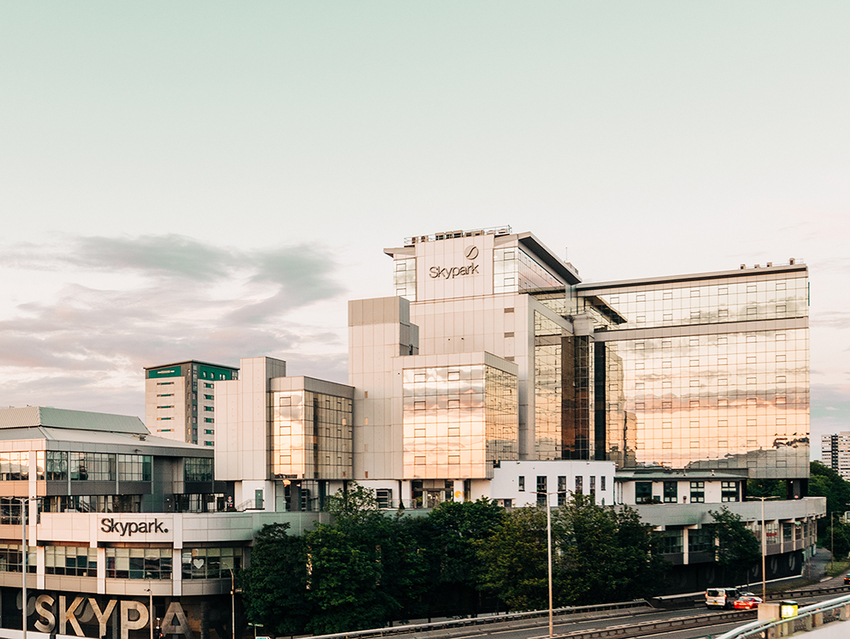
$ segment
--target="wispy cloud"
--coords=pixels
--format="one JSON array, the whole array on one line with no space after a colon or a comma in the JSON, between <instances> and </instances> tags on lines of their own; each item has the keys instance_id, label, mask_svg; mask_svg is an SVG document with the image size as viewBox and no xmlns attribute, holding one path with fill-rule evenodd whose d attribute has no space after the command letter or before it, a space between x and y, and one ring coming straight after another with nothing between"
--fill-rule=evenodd
<instances>
[{"instance_id":1,"label":"wispy cloud","mask_svg":"<svg viewBox=\"0 0 850 639\"><path fill-rule=\"evenodd\" d=\"M0 270L25 280L28 273L47 272L58 282L57 293L45 296L37 290L27 293L0 321L0 367L15 380L0 387L0 404L57 404L57 398L83 396L94 402L89 386L95 380L126 378L125 391L134 385L140 402L142 397L141 370L144 366L192 358L237 365L239 357L304 351L306 373L322 377L325 370L338 380L344 365L346 347L340 336L323 329L291 324L287 316L314 303L334 299L345 291L333 276L338 268L330 252L320 247L302 245L259 250L239 250L203 243L185 236L167 235L134 238L78 237L48 245L18 244L0 249ZM337 354L310 353L311 343ZM104 274L110 286L102 285Z\"/></svg>"}]
</instances>

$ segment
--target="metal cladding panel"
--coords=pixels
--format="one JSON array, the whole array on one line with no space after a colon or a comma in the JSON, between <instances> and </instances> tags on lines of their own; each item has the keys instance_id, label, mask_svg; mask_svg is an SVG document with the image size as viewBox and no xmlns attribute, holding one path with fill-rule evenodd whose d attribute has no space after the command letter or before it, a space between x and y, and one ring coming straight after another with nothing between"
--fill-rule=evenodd
<instances>
[{"instance_id":1,"label":"metal cladding panel","mask_svg":"<svg viewBox=\"0 0 850 639\"><path fill-rule=\"evenodd\" d=\"M9 428L43 426L68 429L145 434L150 433L139 417L42 407L26 407L20 408L0 409L0 428Z\"/></svg>"}]
</instances>

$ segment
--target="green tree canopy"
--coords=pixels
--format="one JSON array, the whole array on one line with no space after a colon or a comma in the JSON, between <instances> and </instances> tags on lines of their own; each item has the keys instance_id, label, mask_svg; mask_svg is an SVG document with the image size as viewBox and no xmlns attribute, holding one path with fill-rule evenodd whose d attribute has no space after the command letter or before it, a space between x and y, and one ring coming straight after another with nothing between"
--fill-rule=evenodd
<instances>
[{"instance_id":1,"label":"green tree canopy","mask_svg":"<svg viewBox=\"0 0 850 639\"><path fill-rule=\"evenodd\" d=\"M709 511L716 523L714 527L716 541L715 560L724 572L724 579L738 582L742 581L747 571L757 564L761 558L761 548L759 540L746 526L741 516L732 512L724 505L720 511Z\"/></svg>"},{"instance_id":2,"label":"green tree canopy","mask_svg":"<svg viewBox=\"0 0 850 639\"><path fill-rule=\"evenodd\" d=\"M247 618L250 622L262 624L266 631L276 636L283 635L302 634L311 615L311 608L307 588L307 558L303 537L294 537L287 534L289 523L265 525L256 536L253 545L250 568L240 573L240 585Z\"/></svg>"},{"instance_id":3,"label":"green tree canopy","mask_svg":"<svg viewBox=\"0 0 850 639\"><path fill-rule=\"evenodd\" d=\"M533 507L517 508L506 514L492 536L480 542L478 555L483 565L482 587L500 598L513 610L539 609L548 606L547 581L547 526L545 509Z\"/></svg>"}]
</instances>

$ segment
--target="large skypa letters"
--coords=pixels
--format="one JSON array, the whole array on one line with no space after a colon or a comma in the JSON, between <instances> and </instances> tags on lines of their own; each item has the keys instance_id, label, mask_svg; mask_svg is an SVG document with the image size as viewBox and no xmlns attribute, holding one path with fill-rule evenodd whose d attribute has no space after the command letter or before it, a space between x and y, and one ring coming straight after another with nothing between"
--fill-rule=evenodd
<instances>
[{"instance_id":1,"label":"large skypa letters","mask_svg":"<svg viewBox=\"0 0 850 639\"><path fill-rule=\"evenodd\" d=\"M52 595L42 594L35 599L35 613L38 617L34 624L36 630L43 633L53 634L57 629L57 615L58 617L58 634L67 634L68 625L77 637L85 637L80 624L81 619L85 624L85 618L93 615L99 625L99 637L107 637L107 625L116 608L119 607L120 639L129 639L129 631L145 628L151 621L147 605L136 601L111 599L102 611L94 597L75 596L69 604L65 595L58 595L58 609L54 608L56 601ZM193 634L186 615L180 603L171 601L160 626L165 635L183 634L187 639L193 639ZM78 620L77 615L83 615Z\"/></svg>"}]
</instances>

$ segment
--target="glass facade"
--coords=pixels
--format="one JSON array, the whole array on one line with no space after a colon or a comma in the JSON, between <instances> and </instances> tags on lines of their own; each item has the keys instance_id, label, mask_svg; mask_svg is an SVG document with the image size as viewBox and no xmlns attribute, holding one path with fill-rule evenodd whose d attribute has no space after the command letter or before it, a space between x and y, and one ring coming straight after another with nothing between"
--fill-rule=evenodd
<instances>
[{"instance_id":1,"label":"glass facade","mask_svg":"<svg viewBox=\"0 0 850 639\"><path fill-rule=\"evenodd\" d=\"M563 286L563 282L521 248L517 247L493 249L494 293L503 293L518 292Z\"/></svg>"},{"instance_id":2,"label":"glass facade","mask_svg":"<svg viewBox=\"0 0 850 639\"><path fill-rule=\"evenodd\" d=\"M611 323L606 330L619 330L671 326L682 326L804 317L808 314L808 288L807 277L799 272L757 275L747 271L746 276L606 288L592 291L626 320L621 323Z\"/></svg>"},{"instance_id":3,"label":"glass facade","mask_svg":"<svg viewBox=\"0 0 850 639\"><path fill-rule=\"evenodd\" d=\"M407 369L403 370L404 479L456 479L491 478L494 461L518 459L518 408L516 376L491 366L477 364Z\"/></svg>"},{"instance_id":4,"label":"glass facade","mask_svg":"<svg viewBox=\"0 0 850 639\"><path fill-rule=\"evenodd\" d=\"M41 500L43 512L89 512L112 513L136 513L141 512L142 495L75 495L73 496L48 496Z\"/></svg>"},{"instance_id":5,"label":"glass facade","mask_svg":"<svg viewBox=\"0 0 850 639\"><path fill-rule=\"evenodd\" d=\"M562 455L562 330L558 324L539 312L535 312L535 351L534 355L535 377L534 387L535 403L535 447L537 459L544 460L561 459Z\"/></svg>"},{"instance_id":6,"label":"glass facade","mask_svg":"<svg viewBox=\"0 0 850 639\"><path fill-rule=\"evenodd\" d=\"M139 547L135 548L107 547L105 551L106 559L106 578L147 580L158 579L171 579L172 573L172 549L167 547L159 548L153 548Z\"/></svg>"},{"instance_id":7,"label":"glass facade","mask_svg":"<svg viewBox=\"0 0 850 639\"><path fill-rule=\"evenodd\" d=\"M625 362L623 380L608 380L608 392L618 392L618 402L609 396L606 416L608 450L614 460L625 464L633 459L637 465L660 464L678 468L709 461L716 468L753 468L760 477L805 476L808 465L808 329L785 330L629 340L605 344L608 350L618 352ZM634 431L634 438L628 439L630 429Z\"/></svg>"},{"instance_id":8,"label":"glass facade","mask_svg":"<svg viewBox=\"0 0 850 639\"><path fill-rule=\"evenodd\" d=\"M351 478L352 458L352 403L350 399L308 391L281 391L269 393L273 423L271 461L272 472L276 477L299 479L340 479Z\"/></svg>"},{"instance_id":9,"label":"glass facade","mask_svg":"<svg viewBox=\"0 0 850 639\"><path fill-rule=\"evenodd\" d=\"M807 307L808 288L805 270L782 273L744 273L723 278L633 285L613 285L580 291L578 295L594 300L594 309L612 308L625 321L599 324L616 316L599 312L593 318L595 328L595 458L616 461L621 468L650 465L687 468L747 469L752 477L791 478L808 477L809 393Z\"/></svg>"},{"instance_id":10,"label":"glass facade","mask_svg":"<svg viewBox=\"0 0 850 639\"><path fill-rule=\"evenodd\" d=\"M188 482L208 482L213 480L213 459L209 458L184 458L184 480Z\"/></svg>"},{"instance_id":11,"label":"glass facade","mask_svg":"<svg viewBox=\"0 0 850 639\"><path fill-rule=\"evenodd\" d=\"M242 549L230 547L216 547L214 548L184 548L182 552L182 576L184 580L199 579L231 578L231 570L238 572L242 566Z\"/></svg>"},{"instance_id":12,"label":"glass facade","mask_svg":"<svg viewBox=\"0 0 850 639\"><path fill-rule=\"evenodd\" d=\"M416 258L396 258L394 261L394 283L396 295L403 297L412 302L416 300Z\"/></svg>"},{"instance_id":13,"label":"glass facade","mask_svg":"<svg viewBox=\"0 0 850 639\"><path fill-rule=\"evenodd\" d=\"M86 577L97 577L97 549L86 546L45 546L45 574L68 575Z\"/></svg>"},{"instance_id":14,"label":"glass facade","mask_svg":"<svg viewBox=\"0 0 850 639\"><path fill-rule=\"evenodd\" d=\"M22 572L23 555L21 551L21 543L16 544L0 543L0 572ZM36 573L37 569L37 551L35 547L29 546L27 557L27 573Z\"/></svg>"},{"instance_id":15,"label":"glass facade","mask_svg":"<svg viewBox=\"0 0 850 639\"><path fill-rule=\"evenodd\" d=\"M0 452L0 481L29 480L29 452Z\"/></svg>"}]
</instances>

